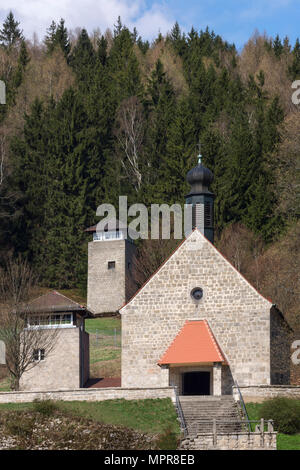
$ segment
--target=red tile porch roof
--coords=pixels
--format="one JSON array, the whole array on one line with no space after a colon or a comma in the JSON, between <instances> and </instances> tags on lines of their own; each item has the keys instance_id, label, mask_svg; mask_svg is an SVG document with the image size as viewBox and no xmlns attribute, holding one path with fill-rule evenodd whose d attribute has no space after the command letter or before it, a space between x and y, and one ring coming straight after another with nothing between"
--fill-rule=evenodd
<instances>
[{"instance_id":1,"label":"red tile porch roof","mask_svg":"<svg viewBox=\"0 0 300 470\"><path fill-rule=\"evenodd\" d=\"M186 321L184 325L169 347L161 358L158 363L159 365L176 364L209 363L216 362L227 363L225 358L206 320L192 320L190 321Z\"/></svg>"}]
</instances>

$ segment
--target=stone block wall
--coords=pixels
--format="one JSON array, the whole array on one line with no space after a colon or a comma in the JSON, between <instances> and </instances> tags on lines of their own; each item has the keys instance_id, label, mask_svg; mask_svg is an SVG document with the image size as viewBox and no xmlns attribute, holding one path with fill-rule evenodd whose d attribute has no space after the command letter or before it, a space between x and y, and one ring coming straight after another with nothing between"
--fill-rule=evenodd
<instances>
[{"instance_id":1,"label":"stone block wall","mask_svg":"<svg viewBox=\"0 0 300 470\"><path fill-rule=\"evenodd\" d=\"M99 313L114 312L121 308L129 297L127 293L128 287L128 278L130 278L130 265L134 251L134 245L127 240L107 240L105 241L93 241L88 244L88 278L87 301L88 309L97 314ZM115 262L115 268L108 270L108 262ZM135 289L131 286L130 294Z\"/></svg>"},{"instance_id":2,"label":"stone block wall","mask_svg":"<svg viewBox=\"0 0 300 470\"><path fill-rule=\"evenodd\" d=\"M278 385L290 384L290 368L291 362L290 358L291 354L290 350L292 341L292 335L291 330L283 318L281 313L273 306L270 313L271 343L271 384Z\"/></svg>"},{"instance_id":3,"label":"stone block wall","mask_svg":"<svg viewBox=\"0 0 300 470\"><path fill-rule=\"evenodd\" d=\"M278 385L273 385L269 386L241 386L239 387L244 400L246 403L253 402L260 402L277 397L283 397L300 399L300 386ZM238 392L235 386L233 388L233 394L236 400L239 400Z\"/></svg>"},{"instance_id":4,"label":"stone block wall","mask_svg":"<svg viewBox=\"0 0 300 470\"><path fill-rule=\"evenodd\" d=\"M244 433L212 434L199 434L194 438L187 438L182 441L180 448L183 450L277 450L277 432L266 432L262 433L258 432Z\"/></svg>"},{"instance_id":5,"label":"stone block wall","mask_svg":"<svg viewBox=\"0 0 300 470\"><path fill-rule=\"evenodd\" d=\"M30 391L8 392L0 392L0 403L24 403L31 402L35 400L45 400L80 401L102 401L116 399L136 400L143 399L163 399L168 398L175 402L175 395L173 387L166 387L164 388L134 388L130 389L118 388L106 388L98 389L94 388L86 389L60 389L49 391Z\"/></svg>"},{"instance_id":6,"label":"stone block wall","mask_svg":"<svg viewBox=\"0 0 300 470\"><path fill-rule=\"evenodd\" d=\"M90 359L89 338L89 334L84 331L80 334L82 334L82 359L83 363L82 365L83 375L81 383L81 386L84 386L87 381L89 380L90 370Z\"/></svg>"},{"instance_id":7,"label":"stone block wall","mask_svg":"<svg viewBox=\"0 0 300 470\"><path fill-rule=\"evenodd\" d=\"M76 327L72 328L63 328L58 330L54 348L46 358L38 363L35 367L27 371L22 375L20 385L21 390L48 390L60 388L78 388L80 385L80 355L79 350L80 344L79 337L80 329Z\"/></svg>"},{"instance_id":8,"label":"stone block wall","mask_svg":"<svg viewBox=\"0 0 300 470\"><path fill-rule=\"evenodd\" d=\"M213 333L231 368L222 374L225 384L221 388L228 390L232 377L242 385L270 384L270 313L271 303L262 297L196 229L129 303L121 310L122 320L122 386L166 386L170 384L168 370L160 367L156 364L187 320L207 320ZM197 307L189 294L194 287L202 287L204 295Z\"/></svg>"}]
</instances>

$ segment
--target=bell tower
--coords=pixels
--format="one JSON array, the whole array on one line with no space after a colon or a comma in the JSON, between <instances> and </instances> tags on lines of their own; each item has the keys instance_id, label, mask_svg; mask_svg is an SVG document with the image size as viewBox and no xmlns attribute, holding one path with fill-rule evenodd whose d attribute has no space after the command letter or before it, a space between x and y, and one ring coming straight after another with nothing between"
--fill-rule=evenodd
<instances>
[{"instance_id":1,"label":"bell tower","mask_svg":"<svg viewBox=\"0 0 300 470\"><path fill-rule=\"evenodd\" d=\"M191 187L189 194L185 198L187 204L192 204L192 228L197 227L210 242L214 244L214 203L215 195L209 191L209 187L213 181L213 173L202 164L202 155L199 154L198 159L198 163L196 167L190 170L187 174L187 180Z\"/></svg>"}]
</instances>

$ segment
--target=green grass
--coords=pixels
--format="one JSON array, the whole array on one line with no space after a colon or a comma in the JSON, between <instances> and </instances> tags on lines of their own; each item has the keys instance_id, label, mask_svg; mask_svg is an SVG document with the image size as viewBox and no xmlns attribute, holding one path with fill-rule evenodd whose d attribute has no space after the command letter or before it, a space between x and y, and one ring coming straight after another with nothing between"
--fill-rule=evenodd
<instances>
[{"instance_id":1,"label":"green grass","mask_svg":"<svg viewBox=\"0 0 300 470\"><path fill-rule=\"evenodd\" d=\"M96 333L98 329L99 330L104 333L108 335L114 335L114 329L116 328L119 332L121 328L121 320L117 318L106 317L108 318L103 318L87 319L85 322L85 327L87 332L90 333Z\"/></svg>"},{"instance_id":2,"label":"green grass","mask_svg":"<svg viewBox=\"0 0 300 470\"><path fill-rule=\"evenodd\" d=\"M101 402L56 402L60 410L76 416L81 416L99 422L122 426L151 434L158 434L164 432L167 428L179 435L180 431L175 409L170 399L162 399L130 400L119 399L121 400L108 400ZM14 411L23 410L29 410L33 409L34 404L28 403L26 404L0 404L0 410L10 410Z\"/></svg>"},{"instance_id":3,"label":"green grass","mask_svg":"<svg viewBox=\"0 0 300 470\"><path fill-rule=\"evenodd\" d=\"M91 349L90 356L90 364L94 364L98 362L100 362L117 359L121 357L121 352L120 348L114 348L116 349L108 348L110 347L107 348L103 347L105 348Z\"/></svg>"},{"instance_id":4,"label":"green grass","mask_svg":"<svg viewBox=\"0 0 300 470\"><path fill-rule=\"evenodd\" d=\"M277 446L278 450L300 450L300 434L290 435L283 434L279 433L277 437ZM247 403L246 406L247 412L250 420L259 420L259 410L262 405L261 403Z\"/></svg>"},{"instance_id":5,"label":"green grass","mask_svg":"<svg viewBox=\"0 0 300 470\"><path fill-rule=\"evenodd\" d=\"M300 434L293 435L289 435L281 434L279 432L277 439L277 446L278 450L300 450Z\"/></svg>"}]
</instances>

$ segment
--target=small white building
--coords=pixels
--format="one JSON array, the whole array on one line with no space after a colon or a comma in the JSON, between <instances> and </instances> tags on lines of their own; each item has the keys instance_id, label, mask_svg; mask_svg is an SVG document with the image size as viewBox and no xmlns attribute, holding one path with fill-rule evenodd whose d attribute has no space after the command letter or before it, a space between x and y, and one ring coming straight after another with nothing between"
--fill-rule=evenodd
<instances>
[{"instance_id":1,"label":"small white building","mask_svg":"<svg viewBox=\"0 0 300 470\"><path fill-rule=\"evenodd\" d=\"M54 390L63 388L70 389L83 387L89 378L89 336L85 329L85 319L91 316L90 312L84 307L56 291L52 291L32 301L26 306L27 328L31 328L38 329L42 335L45 330L55 329L56 335L53 348L48 355L43 346L31 352L37 364L22 375L20 385L20 390Z\"/></svg>"}]
</instances>

